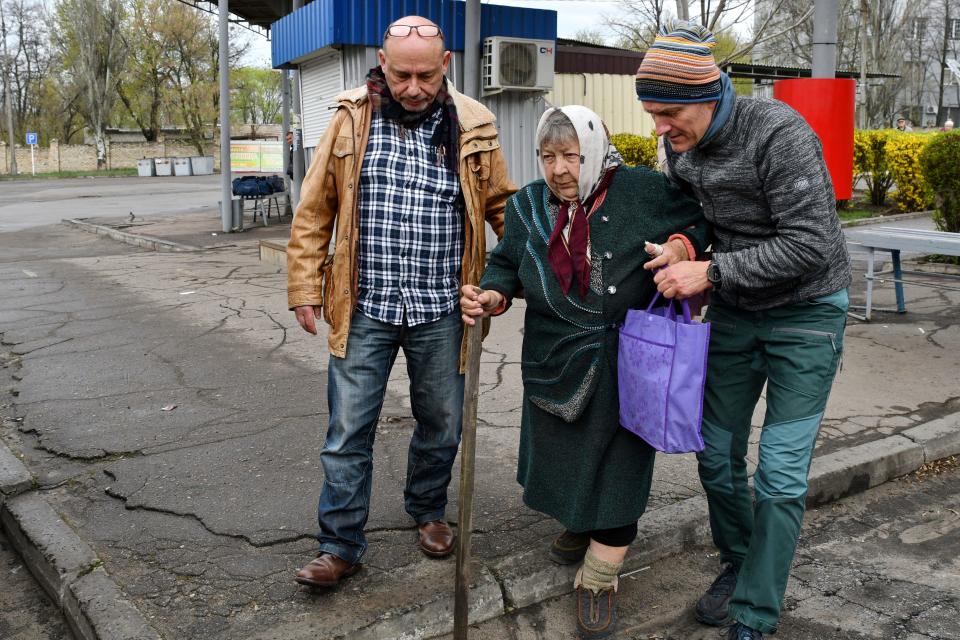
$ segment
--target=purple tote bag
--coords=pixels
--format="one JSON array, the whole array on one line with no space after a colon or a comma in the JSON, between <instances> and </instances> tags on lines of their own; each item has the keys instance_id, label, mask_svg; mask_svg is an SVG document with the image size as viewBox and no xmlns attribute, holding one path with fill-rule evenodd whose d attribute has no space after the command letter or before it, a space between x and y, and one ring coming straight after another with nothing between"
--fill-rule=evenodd
<instances>
[{"instance_id":1,"label":"purple tote bag","mask_svg":"<svg viewBox=\"0 0 960 640\"><path fill-rule=\"evenodd\" d=\"M658 292L646 310L629 310L620 331L618 368L619 410L621 425L642 438L657 450L668 453L700 452L704 447L701 431L703 398L709 340L709 324L696 322L691 319L689 306L686 300L679 303L683 313L678 317L674 301L665 307L652 308L660 297Z\"/></svg>"}]
</instances>

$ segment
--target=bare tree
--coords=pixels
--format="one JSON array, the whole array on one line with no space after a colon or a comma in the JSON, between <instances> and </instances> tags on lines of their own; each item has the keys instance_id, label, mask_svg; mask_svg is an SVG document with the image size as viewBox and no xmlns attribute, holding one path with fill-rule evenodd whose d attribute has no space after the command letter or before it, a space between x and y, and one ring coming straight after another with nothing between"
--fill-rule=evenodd
<instances>
[{"instance_id":1,"label":"bare tree","mask_svg":"<svg viewBox=\"0 0 960 640\"><path fill-rule=\"evenodd\" d=\"M147 141L156 141L160 135L163 122L163 106L167 88L165 70L169 63L168 44L164 37L164 0L131 0L129 12L122 31L124 46L129 53L124 73L116 75L116 92L123 106L125 114L135 123Z\"/></svg>"},{"instance_id":2,"label":"bare tree","mask_svg":"<svg viewBox=\"0 0 960 640\"><path fill-rule=\"evenodd\" d=\"M621 13L626 17L605 17L605 21L608 27L617 34L617 44L621 47L640 51L645 50L651 45L662 22L670 16L666 8L669 0L624 0Z\"/></svg>"},{"instance_id":3,"label":"bare tree","mask_svg":"<svg viewBox=\"0 0 960 640\"><path fill-rule=\"evenodd\" d=\"M900 111L917 122L918 114L915 105L919 104L930 51L927 31L915 18L922 15L926 3L919 0L840 0L838 4L837 31L837 65L839 69L859 70L866 82L861 81L860 126L889 126L894 116ZM757 14L763 19L770 19L775 36L754 51L756 62L788 66L809 67L812 60L812 18L810 14L811 3L807 0L787 0L775 3L771 0L760 0ZM864 77L870 73L884 73L895 77L870 79ZM780 25L796 25L784 30Z\"/></svg>"},{"instance_id":4,"label":"bare tree","mask_svg":"<svg viewBox=\"0 0 960 640\"><path fill-rule=\"evenodd\" d=\"M606 45L606 38L603 32L599 29L580 29L574 35L573 39L579 42L600 45Z\"/></svg>"},{"instance_id":5,"label":"bare tree","mask_svg":"<svg viewBox=\"0 0 960 640\"><path fill-rule=\"evenodd\" d=\"M939 77L937 81L937 117L936 124L941 127L948 118L948 111L945 106L945 97L946 87L956 79L948 66L948 60L957 60L960 47L960 13L958 9L956 0L941 0L938 7L934 4L931 8L936 11L941 27L939 35L941 43L937 62L939 66ZM958 96L960 96L960 88L958 88Z\"/></svg>"},{"instance_id":6,"label":"bare tree","mask_svg":"<svg viewBox=\"0 0 960 640\"><path fill-rule=\"evenodd\" d=\"M720 64L739 59L751 53L754 48L794 28L812 14L812 6L808 3L808 10L791 21L774 21L773 16L779 15L779 8L788 0L770 0L758 3L752 0L698 0L693 4L696 11L692 13L690 0L628 0L623 3L625 18L607 17L605 22L618 36L618 44L623 47L644 51L649 47L664 21L674 16L669 12L670 5L675 5L677 18L699 23L730 44L724 47L725 53L717 59ZM756 4L770 4L770 13L758 19Z\"/></svg>"},{"instance_id":7,"label":"bare tree","mask_svg":"<svg viewBox=\"0 0 960 640\"><path fill-rule=\"evenodd\" d=\"M167 48L168 59L165 74L170 91L169 98L171 110L183 125L190 141L202 156L205 136L212 128L218 117L219 105L218 79L219 59L218 34L215 23L208 14L202 14L182 4L177 3L169 7L165 15L163 39ZM231 68L235 68L244 51L245 42L232 36L228 63Z\"/></svg>"},{"instance_id":8,"label":"bare tree","mask_svg":"<svg viewBox=\"0 0 960 640\"><path fill-rule=\"evenodd\" d=\"M15 146L15 137L13 121L13 110L11 84L11 60L8 52L7 41L7 31L5 17L1 4L0 6L0 36L3 40L2 55L3 53L3 73L4 99L8 139L8 146L10 157L8 167L11 174L17 174Z\"/></svg>"},{"instance_id":9,"label":"bare tree","mask_svg":"<svg viewBox=\"0 0 960 640\"><path fill-rule=\"evenodd\" d=\"M281 119L282 98L281 93L281 72L271 69L247 67L234 70L231 74L231 101L232 121L237 124L249 124L251 137L258 137L259 133L258 125L279 123Z\"/></svg>"},{"instance_id":10,"label":"bare tree","mask_svg":"<svg viewBox=\"0 0 960 640\"><path fill-rule=\"evenodd\" d=\"M807 0L788 0L776 3L766 0L758 3L757 19L768 21L772 30L765 46L754 51L756 62L780 65L809 67L812 62L812 34L813 30L812 3ZM837 68L851 68L858 58L858 51L861 20L859 14L861 0L839 0L837 20Z\"/></svg>"},{"instance_id":11,"label":"bare tree","mask_svg":"<svg viewBox=\"0 0 960 640\"><path fill-rule=\"evenodd\" d=\"M14 119L18 125L16 133L21 134L27 129L37 130L38 100L42 85L50 70L50 52L48 26L40 0L4 0L2 9L6 33L10 65L11 83L15 110Z\"/></svg>"},{"instance_id":12,"label":"bare tree","mask_svg":"<svg viewBox=\"0 0 960 640\"><path fill-rule=\"evenodd\" d=\"M98 170L106 165L105 127L116 98L116 77L124 63L126 53L121 36L124 13L122 0L60 0L56 6L57 41L62 63L68 68L74 82L81 90L84 115L95 141Z\"/></svg>"}]
</instances>

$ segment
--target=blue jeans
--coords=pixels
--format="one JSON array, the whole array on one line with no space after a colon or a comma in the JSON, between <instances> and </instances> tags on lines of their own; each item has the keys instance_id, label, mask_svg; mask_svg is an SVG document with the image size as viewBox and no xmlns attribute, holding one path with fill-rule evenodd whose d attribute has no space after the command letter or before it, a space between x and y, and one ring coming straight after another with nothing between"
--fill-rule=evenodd
<instances>
[{"instance_id":1,"label":"blue jeans","mask_svg":"<svg viewBox=\"0 0 960 640\"><path fill-rule=\"evenodd\" d=\"M367 546L363 530L368 517L372 484L374 439L390 372L401 346L406 357L412 409L416 425L410 442L404 495L405 509L418 524L444 518L451 471L460 442L464 377L458 372L463 325L457 312L434 322L411 327L391 325L374 320L357 311L353 314L345 358L330 357L328 376L329 425L321 456L324 478L318 508L320 550L337 556L351 563L360 563Z\"/></svg>"}]
</instances>

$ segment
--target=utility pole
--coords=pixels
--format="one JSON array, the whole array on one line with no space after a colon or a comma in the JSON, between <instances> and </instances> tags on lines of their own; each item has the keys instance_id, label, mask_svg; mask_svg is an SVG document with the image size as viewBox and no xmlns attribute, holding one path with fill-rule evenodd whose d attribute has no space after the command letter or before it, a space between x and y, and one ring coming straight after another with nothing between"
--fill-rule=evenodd
<instances>
[{"instance_id":1,"label":"utility pole","mask_svg":"<svg viewBox=\"0 0 960 640\"><path fill-rule=\"evenodd\" d=\"M303 146L303 129L302 104L299 65L291 74L290 82L292 93L292 104L294 117L293 164L293 178L290 199L294 213L299 205L301 189L305 173L305 160ZM293 12L300 10L303 6L303 0L293 0Z\"/></svg>"},{"instance_id":2,"label":"utility pole","mask_svg":"<svg viewBox=\"0 0 960 640\"><path fill-rule=\"evenodd\" d=\"M835 78L836 74L837 18L838 12L838 0L816 0L814 8L812 71L812 78Z\"/></svg>"},{"instance_id":3,"label":"utility pole","mask_svg":"<svg viewBox=\"0 0 960 640\"><path fill-rule=\"evenodd\" d=\"M293 214L290 194L292 191L292 181L291 176L293 172L291 155L292 145L288 146L287 136L291 131L291 120L290 116L291 100L291 90L288 70L284 69L281 72L282 118L282 126L281 145L283 162L284 178L286 189L288 195L286 199L285 213Z\"/></svg>"},{"instance_id":4,"label":"utility pole","mask_svg":"<svg viewBox=\"0 0 960 640\"><path fill-rule=\"evenodd\" d=\"M221 178L221 228L224 233L230 232L233 228L230 140L230 105L229 82L229 0L218 0L219 38L219 98L220 138L221 160L220 164Z\"/></svg>"},{"instance_id":5,"label":"utility pole","mask_svg":"<svg viewBox=\"0 0 960 640\"><path fill-rule=\"evenodd\" d=\"M4 99L6 107L6 120L8 136L8 147L10 155L9 168L9 172L12 176L18 173L16 162L15 141L15 135L13 121L13 107L10 88L11 73L10 72L10 60L7 45L7 36L5 24L5 18L2 7L2 3L0 3L0 36L3 40L3 52L4 60L3 69L4 77L3 81L4 85Z\"/></svg>"},{"instance_id":6,"label":"utility pole","mask_svg":"<svg viewBox=\"0 0 960 640\"><path fill-rule=\"evenodd\" d=\"M867 81L867 36L868 26L870 22L870 16L868 0L861 0L860 5L861 20L860 33L861 58L860 81L861 90L860 95L859 128L864 129L868 128L867 99L868 86Z\"/></svg>"}]
</instances>

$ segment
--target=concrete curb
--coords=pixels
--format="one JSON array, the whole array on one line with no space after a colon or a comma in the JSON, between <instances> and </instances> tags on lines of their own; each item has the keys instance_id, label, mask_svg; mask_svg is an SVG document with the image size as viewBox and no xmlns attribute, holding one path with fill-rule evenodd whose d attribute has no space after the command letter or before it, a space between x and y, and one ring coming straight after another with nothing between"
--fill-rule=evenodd
<instances>
[{"instance_id":1,"label":"concrete curb","mask_svg":"<svg viewBox=\"0 0 960 640\"><path fill-rule=\"evenodd\" d=\"M17 496L31 489L34 485L32 476L20 460L0 440L0 508L10 498Z\"/></svg>"},{"instance_id":2,"label":"concrete curb","mask_svg":"<svg viewBox=\"0 0 960 640\"><path fill-rule=\"evenodd\" d=\"M928 462L960 454L960 412L946 417L922 424L895 435L823 456L814 458L809 477L807 506L815 506L861 492L890 480L913 472ZM638 537L628 554L622 573L628 573L675 554L687 547L708 544L710 540L707 504L705 496L695 496L666 507L649 512L640 520ZM493 569L503 588L506 610L525 607L547 599L571 592L576 566L559 567L547 560L545 550L539 548L505 558L494 564ZM447 633L452 629L452 618Z\"/></svg>"},{"instance_id":3,"label":"concrete curb","mask_svg":"<svg viewBox=\"0 0 960 640\"><path fill-rule=\"evenodd\" d=\"M845 221L841 221L841 227L843 228L883 224L894 222L931 216L934 211L920 211L918 212L912 212L867 218Z\"/></svg>"},{"instance_id":4,"label":"concrete curb","mask_svg":"<svg viewBox=\"0 0 960 640\"><path fill-rule=\"evenodd\" d=\"M160 636L147 622L100 565L101 561L92 550L61 518L39 492L27 490L34 488L34 481L24 465L0 441L0 525L38 582L61 609L74 635L81 640L160 640Z\"/></svg>"},{"instance_id":5,"label":"concrete curb","mask_svg":"<svg viewBox=\"0 0 960 640\"><path fill-rule=\"evenodd\" d=\"M387 638L402 640L414 640L447 634L453 630L453 582L450 580L450 590L435 598L400 608L396 607L384 612L371 624L336 635L333 640L381 640ZM471 625L495 618L504 614L505 608L500 586L489 570L475 562L472 568L469 601L469 618Z\"/></svg>"},{"instance_id":6,"label":"concrete curb","mask_svg":"<svg viewBox=\"0 0 960 640\"><path fill-rule=\"evenodd\" d=\"M163 252L185 252L202 251L201 247L183 244L149 236L122 231L107 226L90 223L80 219L63 219L62 223L72 226L84 231L100 235L105 235L115 240L131 245Z\"/></svg>"},{"instance_id":7,"label":"concrete curb","mask_svg":"<svg viewBox=\"0 0 960 640\"><path fill-rule=\"evenodd\" d=\"M960 265L947 264L943 263L921 262L910 260L904 262L904 266L908 265L911 270L918 272L945 275L960 276Z\"/></svg>"},{"instance_id":8,"label":"concrete curb","mask_svg":"<svg viewBox=\"0 0 960 640\"><path fill-rule=\"evenodd\" d=\"M282 244L274 241L262 240L259 243L259 258L261 262L265 262L281 268L285 271L287 266L286 247L285 243Z\"/></svg>"},{"instance_id":9,"label":"concrete curb","mask_svg":"<svg viewBox=\"0 0 960 640\"><path fill-rule=\"evenodd\" d=\"M21 462L0 442L0 522L32 572L62 608L74 633L84 640L160 640L158 635L104 570L94 552L60 518L38 492L32 492L33 480ZM924 464L960 453L960 412L910 428L892 436L814 458L809 478L808 505L816 506L866 490L889 480L913 472ZM475 565L471 590L471 623L478 623L571 591L576 566L558 566L548 560L543 549L532 549L503 558L489 566ZM693 546L710 543L706 497L696 496L648 513L640 520L638 537L627 557L624 573L642 568ZM376 638L426 638L450 633L453 628L453 590L430 600L381 612L375 621L353 629L339 628L337 639L372 640ZM409 568L400 572L409 578Z\"/></svg>"}]
</instances>

